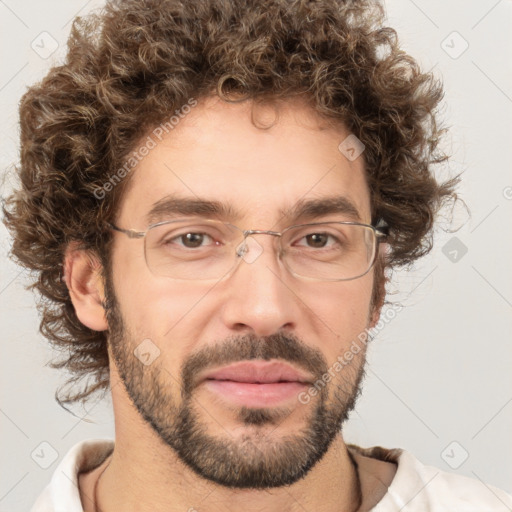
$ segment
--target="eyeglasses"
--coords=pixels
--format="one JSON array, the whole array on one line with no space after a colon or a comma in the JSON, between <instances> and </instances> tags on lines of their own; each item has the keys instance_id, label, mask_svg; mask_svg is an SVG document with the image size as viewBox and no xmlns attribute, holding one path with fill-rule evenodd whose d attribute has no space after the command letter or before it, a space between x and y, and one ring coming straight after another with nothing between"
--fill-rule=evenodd
<instances>
[{"instance_id":1,"label":"eyeglasses","mask_svg":"<svg viewBox=\"0 0 512 512\"><path fill-rule=\"evenodd\" d=\"M379 244L387 238L387 226L382 220L377 227L362 223L345 221L333 222L322 222L289 226L281 232L262 230L243 230L229 223L211 219L183 218L155 223L142 232L130 229L123 229L109 223L109 227L132 238L144 238L145 259L149 269L154 275L183 280L201 280L218 279L236 268L242 259L247 263L253 263L263 251L261 245L250 235L267 234L278 237L278 257L292 275L318 281L339 281L356 279L368 273L375 261Z\"/></svg>"}]
</instances>

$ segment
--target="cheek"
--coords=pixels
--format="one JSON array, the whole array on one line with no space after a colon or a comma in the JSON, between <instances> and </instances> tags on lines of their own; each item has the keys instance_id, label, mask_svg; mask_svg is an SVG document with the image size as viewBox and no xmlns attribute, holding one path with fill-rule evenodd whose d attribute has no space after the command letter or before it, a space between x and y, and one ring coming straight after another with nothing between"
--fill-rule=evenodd
<instances>
[{"instance_id":1,"label":"cheek","mask_svg":"<svg viewBox=\"0 0 512 512\"><path fill-rule=\"evenodd\" d=\"M163 342L173 338L175 333L188 329L197 324L196 314L201 305L197 303L201 297L200 293L191 286L162 279L157 280L150 278L144 282L127 278L123 278L117 289L118 299L125 322L132 327L132 331L141 333L147 336L153 336Z\"/></svg>"},{"instance_id":2,"label":"cheek","mask_svg":"<svg viewBox=\"0 0 512 512\"><path fill-rule=\"evenodd\" d=\"M371 274L352 281L333 283L328 283L329 286L322 286L310 304L312 318L316 318L316 324L320 330L319 342L321 343L321 349L330 365L341 354L345 352L354 343L359 343L360 336L369 326L369 318L373 279Z\"/></svg>"},{"instance_id":3,"label":"cheek","mask_svg":"<svg viewBox=\"0 0 512 512\"><path fill-rule=\"evenodd\" d=\"M114 285L117 300L129 338L126 342L136 347L144 340L150 339L160 350L159 361L173 375L177 375L182 361L197 343L200 338L204 323L209 316L204 313L201 299L206 293L204 284L191 282L181 282L154 276L147 268L144 259L137 261L137 257L132 254L132 259L119 258L114 269Z\"/></svg>"},{"instance_id":4,"label":"cheek","mask_svg":"<svg viewBox=\"0 0 512 512\"><path fill-rule=\"evenodd\" d=\"M178 310L181 303L177 298L183 294L181 286L163 278L154 276L147 267L144 254L143 241L130 240L116 248L115 254L113 258L113 273L115 292L126 325L130 327L130 332L140 334L150 337L160 338L162 329L170 329L169 322L179 314Z\"/></svg>"}]
</instances>

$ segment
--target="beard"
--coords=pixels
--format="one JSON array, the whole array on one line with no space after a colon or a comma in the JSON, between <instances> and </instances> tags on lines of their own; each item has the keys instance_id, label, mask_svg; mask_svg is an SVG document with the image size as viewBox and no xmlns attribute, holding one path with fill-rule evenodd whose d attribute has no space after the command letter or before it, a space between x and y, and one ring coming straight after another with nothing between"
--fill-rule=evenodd
<instances>
[{"instance_id":1,"label":"beard","mask_svg":"<svg viewBox=\"0 0 512 512\"><path fill-rule=\"evenodd\" d=\"M308 346L291 333L279 333L261 338L251 334L230 338L195 351L182 362L179 376L172 376L158 358L150 365L144 365L133 353L140 341L130 334L123 319L109 275L105 287L110 350L123 385L135 408L163 442L174 451L178 458L199 476L226 487L242 489L262 489L290 485L305 477L309 471L325 454L341 429L361 392L361 385L365 372L365 351L361 350L327 385L321 378L330 370L326 360L321 352ZM277 359L291 363L315 376L318 392L306 405L302 403L294 408L277 407L261 408L239 406L232 409L239 423L244 424L244 433L235 438L225 429L226 434L219 437L208 433L207 423L208 415L195 396L198 381L195 376L206 368L254 359L264 360ZM280 423L299 407L305 408L301 420L305 425L298 431L281 436L273 435Z\"/></svg>"}]
</instances>

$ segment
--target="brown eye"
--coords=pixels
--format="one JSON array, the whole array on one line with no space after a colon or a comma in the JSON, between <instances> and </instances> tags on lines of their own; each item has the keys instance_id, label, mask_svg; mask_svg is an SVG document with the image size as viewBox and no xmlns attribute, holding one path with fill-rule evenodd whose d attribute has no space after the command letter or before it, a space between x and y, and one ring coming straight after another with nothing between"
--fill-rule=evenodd
<instances>
[{"instance_id":1,"label":"brown eye","mask_svg":"<svg viewBox=\"0 0 512 512\"><path fill-rule=\"evenodd\" d=\"M313 249L326 249L332 248L340 245L339 239L335 236L329 233L321 232L311 233L303 235L297 242L296 246L308 248ZM297 243L302 241L306 241L303 243Z\"/></svg>"},{"instance_id":2,"label":"brown eye","mask_svg":"<svg viewBox=\"0 0 512 512\"><path fill-rule=\"evenodd\" d=\"M207 237L209 236L202 233L186 233L188 234L181 235L177 238L183 241L183 245L188 248L196 248L201 246L206 236Z\"/></svg>"},{"instance_id":3,"label":"brown eye","mask_svg":"<svg viewBox=\"0 0 512 512\"><path fill-rule=\"evenodd\" d=\"M316 248L320 248L324 247L327 242L329 235L318 233L314 234L308 235L305 237L310 245L311 246Z\"/></svg>"},{"instance_id":4,"label":"brown eye","mask_svg":"<svg viewBox=\"0 0 512 512\"><path fill-rule=\"evenodd\" d=\"M174 247L191 249L206 248L217 244L212 242L214 241L211 236L203 232L190 231L180 234L170 234L163 240L163 245L170 247L174 246Z\"/></svg>"}]
</instances>

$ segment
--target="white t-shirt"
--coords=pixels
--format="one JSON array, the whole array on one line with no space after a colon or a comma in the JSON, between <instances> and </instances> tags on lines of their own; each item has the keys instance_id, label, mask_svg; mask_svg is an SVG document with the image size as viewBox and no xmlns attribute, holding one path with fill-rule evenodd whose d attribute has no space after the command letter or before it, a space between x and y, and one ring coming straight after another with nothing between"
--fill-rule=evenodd
<instances>
[{"instance_id":1,"label":"white t-shirt","mask_svg":"<svg viewBox=\"0 0 512 512\"><path fill-rule=\"evenodd\" d=\"M376 447L364 449L353 445L348 445L349 449L356 451L365 456L396 463L397 471L385 495L371 511L376 512L512 512L512 496L496 488L478 480L446 472L434 467L422 465L411 453L404 450ZM55 471L50 482L36 501L30 512L83 512L78 486L78 473L93 470L111 453L114 447L114 440L91 439L78 443L67 453Z\"/></svg>"}]
</instances>

